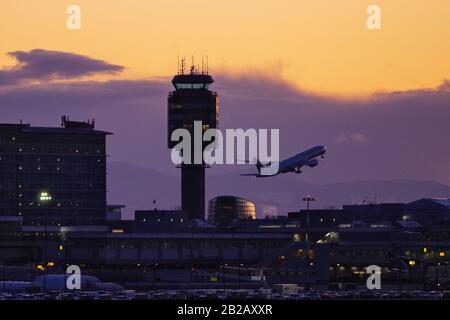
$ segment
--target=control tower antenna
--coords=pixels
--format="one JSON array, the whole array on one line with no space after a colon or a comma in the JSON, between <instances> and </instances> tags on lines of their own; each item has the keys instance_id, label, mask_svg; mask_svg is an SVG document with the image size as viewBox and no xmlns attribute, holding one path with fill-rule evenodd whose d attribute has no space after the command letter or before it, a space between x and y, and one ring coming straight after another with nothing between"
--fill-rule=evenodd
<instances>
[{"instance_id":1,"label":"control tower antenna","mask_svg":"<svg viewBox=\"0 0 450 320\"><path fill-rule=\"evenodd\" d=\"M204 56L202 56L202 64L201 73L204 74Z\"/></svg>"},{"instance_id":2,"label":"control tower antenna","mask_svg":"<svg viewBox=\"0 0 450 320\"><path fill-rule=\"evenodd\" d=\"M209 67L208 54L206 57L206 74L209 74Z\"/></svg>"},{"instance_id":3,"label":"control tower antenna","mask_svg":"<svg viewBox=\"0 0 450 320\"><path fill-rule=\"evenodd\" d=\"M181 70L180 68L181 75L184 75L185 65L185 60L184 56L181 60Z\"/></svg>"}]
</instances>

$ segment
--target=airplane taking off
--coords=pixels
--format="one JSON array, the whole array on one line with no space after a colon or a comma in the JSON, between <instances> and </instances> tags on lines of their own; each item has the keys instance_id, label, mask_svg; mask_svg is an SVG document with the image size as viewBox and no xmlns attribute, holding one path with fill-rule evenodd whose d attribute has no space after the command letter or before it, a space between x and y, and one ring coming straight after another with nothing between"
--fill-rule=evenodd
<instances>
[{"instance_id":1,"label":"airplane taking off","mask_svg":"<svg viewBox=\"0 0 450 320\"><path fill-rule=\"evenodd\" d=\"M261 168L265 167L270 166L270 163L266 164L262 164L258 159L256 162L257 174L241 174L241 176L245 176L266 177L275 176L281 173L295 172L297 174L303 172L300 170L303 166L316 167L319 163L318 157L324 158L327 148L321 145L319 145L297 154L283 161L279 162L278 170L275 174L269 175L265 175L261 174ZM249 164L251 162L245 161Z\"/></svg>"}]
</instances>

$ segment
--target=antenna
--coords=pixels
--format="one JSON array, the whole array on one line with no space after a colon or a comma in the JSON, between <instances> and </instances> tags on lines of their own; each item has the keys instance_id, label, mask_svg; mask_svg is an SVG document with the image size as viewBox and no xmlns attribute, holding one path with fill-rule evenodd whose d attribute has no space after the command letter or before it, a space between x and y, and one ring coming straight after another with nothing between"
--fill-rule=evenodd
<instances>
[{"instance_id":1,"label":"antenna","mask_svg":"<svg viewBox=\"0 0 450 320\"><path fill-rule=\"evenodd\" d=\"M192 61L190 69L190 74L193 75L198 74L198 65L196 68L195 62L194 55L192 55Z\"/></svg>"},{"instance_id":2,"label":"antenna","mask_svg":"<svg viewBox=\"0 0 450 320\"><path fill-rule=\"evenodd\" d=\"M180 74L180 58L178 55L177 60L177 73Z\"/></svg>"},{"instance_id":3,"label":"antenna","mask_svg":"<svg viewBox=\"0 0 450 320\"><path fill-rule=\"evenodd\" d=\"M206 57L206 73L209 74L209 65L208 54Z\"/></svg>"},{"instance_id":4,"label":"antenna","mask_svg":"<svg viewBox=\"0 0 450 320\"><path fill-rule=\"evenodd\" d=\"M183 57L181 61L181 72L182 76L184 74L185 66L185 58Z\"/></svg>"},{"instance_id":5,"label":"antenna","mask_svg":"<svg viewBox=\"0 0 450 320\"><path fill-rule=\"evenodd\" d=\"M204 74L204 56L202 56L202 66L201 73Z\"/></svg>"}]
</instances>

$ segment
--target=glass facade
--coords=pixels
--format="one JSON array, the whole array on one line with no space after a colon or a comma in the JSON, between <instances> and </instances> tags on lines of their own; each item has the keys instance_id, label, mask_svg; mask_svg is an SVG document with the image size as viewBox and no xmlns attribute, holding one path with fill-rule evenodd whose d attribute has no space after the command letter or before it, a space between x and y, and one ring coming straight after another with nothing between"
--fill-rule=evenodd
<instances>
[{"instance_id":1,"label":"glass facade","mask_svg":"<svg viewBox=\"0 0 450 320\"><path fill-rule=\"evenodd\" d=\"M208 207L208 222L220 226L225 226L232 222L233 220L237 219L241 220L250 219L256 219L256 209L255 204L248 200L241 198L233 196L220 196L210 200Z\"/></svg>"},{"instance_id":2,"label":"glass facade","mask_svg":"<svg viewBox=\"0 0 450 320\"><path fill-rule=\"evenodd\" d=\"M219 105L217 93L204 89L191 90L187 89L179 89L170 93L168 99L168 147L173 148L179 141L171 142L171 136L173 131L179 128L183 128L189 130L193 136L194 121L202 121L203 129L202 131L206 131L209 128L217 128L219 123Z\"/></svg>"},{"instance_id":3,"label":"glass facade","mask_svg":"<svg viewBox=\"0 0 450 320\"><path fill-rule=\"evenodd\" d=\"M27 125L6 125L0 124L0 216L20 216L23 225L41 225L45 223L49 226L86 225L96 225L105 224L106 210L106 161L105 138L106 132L97 131L92 128L40 128ZM46 192L52 200L44 201L40 198L41 192Z\"/></svg>"}]
</instances>

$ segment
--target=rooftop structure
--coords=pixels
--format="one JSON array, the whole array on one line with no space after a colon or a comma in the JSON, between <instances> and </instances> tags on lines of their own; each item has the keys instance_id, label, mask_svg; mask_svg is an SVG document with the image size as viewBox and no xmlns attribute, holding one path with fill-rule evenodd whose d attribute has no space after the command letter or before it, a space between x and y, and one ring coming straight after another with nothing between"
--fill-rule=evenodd
<instances>
[{"instance_id":1,"label":"rooftop structure","mask_svg":"<svg viewBox=\"0 0 450 320\"><path fill-rule=\"evenodd\" d=\"M29 124L0 124L0 216L20 217L21 224L39 227L48 226L98 225L105 224L106 206L106 138L109 132L95 130L94 121L83 122L69 121L67 117L62 117L62 127L34 127Z\"/></svg>"}]
</instances>

